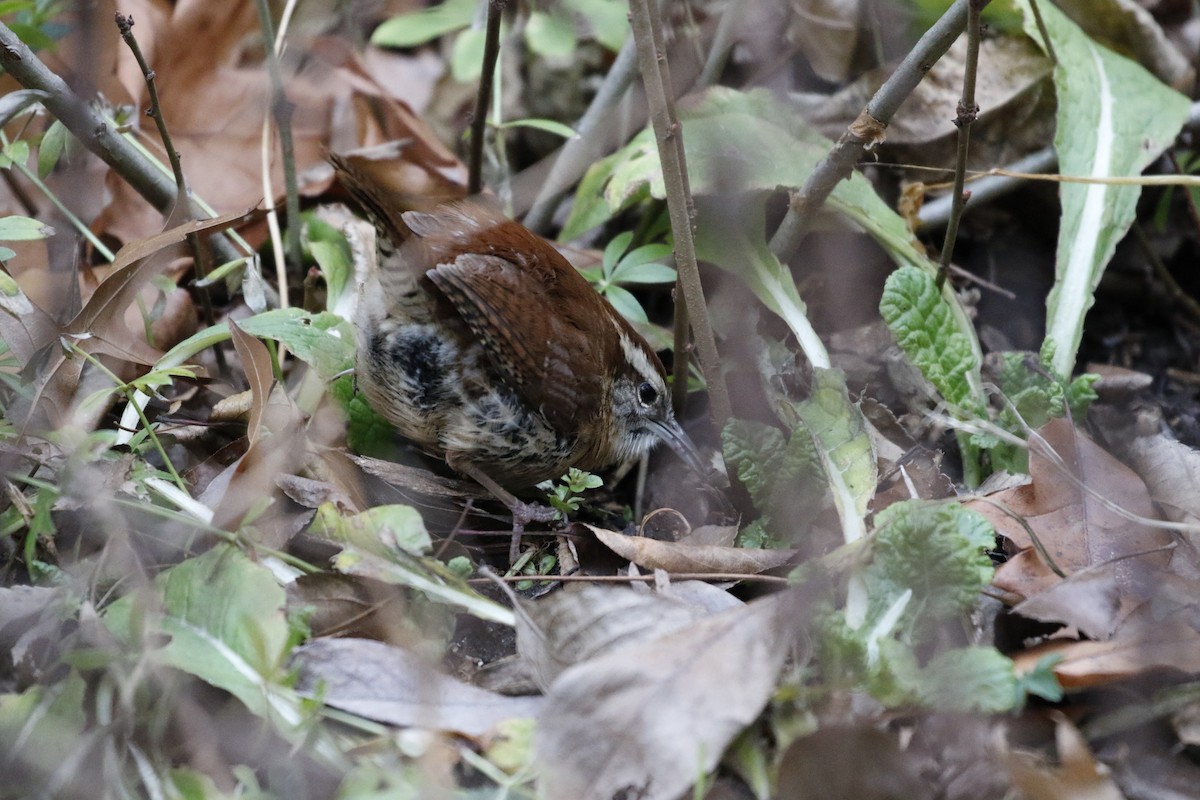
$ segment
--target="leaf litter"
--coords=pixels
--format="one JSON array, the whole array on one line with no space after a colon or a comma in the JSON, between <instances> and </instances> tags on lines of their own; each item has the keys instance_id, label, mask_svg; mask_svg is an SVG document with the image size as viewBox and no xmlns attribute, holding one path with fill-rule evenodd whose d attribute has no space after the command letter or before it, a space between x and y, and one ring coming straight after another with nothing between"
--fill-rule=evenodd
<instances>
[{"instance_id":1,"label":"leaf litter","mask_svg":"<svg viewBox=\"0 0 1200 800\"><path fill-rule=\"evenodd\" d=\"M25 401L73 424L53 432L33 424L3 442L9 570L20 581L0 588L0 637L11 657L0 675L0 741L13 744L0 765L20 764L60 785L204 786L189 797L252 787L244 762L267 774L292 767L311 784L351 796L378 787L485 782L518 797L677 797L718 777L764 796L798 796L818 783L830 796L1115 797L1144 777L1109 755L1120 724L1089 740L1047 704L1084 716L1117 703L1127 687L1200 671L1196 599L1194 449L1160 434L1115 436L1113 419L1101 424L1110 455L1062 417L1031 433L1027 483L958 505L950 476L969 485L1003 454L987 426L948 445L926 400L900 394L888 413L904 435L881 437L867 408L890 377L883 355L849 379L823 364L825 346L805 316L809 289L756 238L778 182L800 184L829 145L768 92L720 87L697 93L682 114L696 192L710 201L735 186L751 220L745 231L704 216L707 254L784 321L755 322L764 350L796 335L816 369L793 372L763 355L752 367L770 411L746 415L722 442L746 491L735 516L696 526L681 504L650 523L625 517L618 490L584 501L581 518L508 579L539 585L511 607L475 572L496 533L478 492L388 440L341 372L353 363L352 332L336 313L290 309L247 314L260 300L230 300L223 323L189 337L198 323L187 293L163 294L179 277L184 233L236 225L264 192L258 175L267 78L247 44L253 14L187 4L136 7L149 46L173 81L166 108L195 191L229 214L166 231L111 173L112 201L92 226L126 246L72 319L60 326L17 285L0 299L0 335L37 392ZM327 143L352 140L361 162L414 202L462 195L463 167L426 119L373 71L380 65L329 36L292 63L285 90L297 108L298 160L312 171L310 197L331 188L319 165ZM883 306L892 332L957 422L1005 419L986 405L970 297L936 287L921 245L861 174L835 192L831 208L863 229L899 267ZM645 133L585 175L566 224L578 234L665 192ZM1033 44L1001 27L988 56L1010 58L1013 70L995 70L996 123L1013 107L1035 119L1029 138L1047 128L1045 60L1025 57ZM188 715L217 739L252 729L268 746L174 756L88 726L111 711L91 698L119 697L120 730L175 730ZM157 427L146 430L129 402L115 452L112 379L100 404L77 353L115 364ZM1159 23L1117 1L1131 36L1154 71L1182 86ZM75 741L92 736L104 767L41 759L47 714ZM533 683L512 697L479 688L484 668L511 651ZM101 81L140 98L143 79L115 54ZM817 37L796 39L838 81L852 76ZM916 114L908 147L919 154L948 129ZM176 333L143 337L139 322L157 314L178 324ZM221 372L204 349L229 339L233 373ZM387 460L341 447L346 438L390 449ZM728 169L731 141L750 157L745 175ZM1171 718L1176 742L1195 742L1186 714ZM148 686L192 711L141 701ZM1015 642L990 634L988 616L1017 630ZM241 397L237 415L206 414L223 399ZM1004 562L994 573L987 555L999 533ZM1044 365L1072 360L1070 349L1039 354ZM628 579L630 586L574 583L587 577ZM1071 395L1037 388L1025 403ZM334 246L312 250L328 273ZM984 595L1000 595L1010 607L998 616ZM750 265L729 248L736 241L753 251ZM62 335L77 349L71 358L55 349ZM299 359L278 364L276 342ZM721 584L678 580L707 573ZM1055 17L1055 37L1075 36Z\"/></svg>"}]
</instances>

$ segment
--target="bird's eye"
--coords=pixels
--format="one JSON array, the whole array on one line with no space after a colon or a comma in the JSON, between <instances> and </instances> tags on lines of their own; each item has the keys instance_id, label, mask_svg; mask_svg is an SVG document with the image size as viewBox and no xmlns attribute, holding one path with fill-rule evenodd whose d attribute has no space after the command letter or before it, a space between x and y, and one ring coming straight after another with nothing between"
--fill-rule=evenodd
<instances>
[{"instance_id":1,"label":"bird's eye","mask_svg":"<svg viewBox=\"0 0 1200 800\"><path fill-rule=\"evenodd\" d=\"M638 388L638 396L641 403L646 406L650 406L654 404L658 398L658 392L649 382L642 382Z\"/></svg>"}]
</instances>

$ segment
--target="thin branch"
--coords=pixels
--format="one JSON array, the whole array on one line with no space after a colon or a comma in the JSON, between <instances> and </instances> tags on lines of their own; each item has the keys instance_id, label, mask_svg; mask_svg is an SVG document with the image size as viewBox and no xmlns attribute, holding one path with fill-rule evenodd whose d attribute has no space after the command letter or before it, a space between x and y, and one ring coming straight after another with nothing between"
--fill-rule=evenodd
<instances>
[{"instance_id":1,"label":"thin branch","mask_svg":"<svg viewBox=\"0 0 1200 800\"><path fill-rule=\"evenodd\" d=\"M500 32L502 15L507 4L507 0L489 0L486 25L482 70L474 113L471 123L471 130L468 166L468 193L472 195L477 194L482 190L482 164L487 117L500 45Z\"/></svg>"},{"instance_id":2,"label":"thin branch","mask_svg":"<svg viewBox=\"0 0 1200 800\"><path fill-rule=\"evenodd\" d=\"M795 253L811 222L812 215L820 208L837 183L848 177L866 149L882 141L886 127L900 107L932 66L949 48L966 27L968 0L957 0L921 38L892 75L874 95L858 118L842 136L832 150L818 165L800 190L792 194L789 211L770 242L771 250L783 261L787 261Z\"/></svg>"},{"instance_id":3,"label":"thin branch","mask_svg":"<svg viewBox=\"0 0 1200 800\"><path fill-rule=\"evenodd\" d=\"M958 129L956 158L952 194L952 207L943 244L936 282L938 290L942 289L953 253L959 224L967 197L964 187L971 128L979 113L979 108L975 100L975 93L980 41L980 13L990 0L970 0L968 6L967 35L968 42L964 71L963 88L954 123Z\"/></svg>"},{"instance_id":4,"label":"thin branch","mask_svg":"<svg viewBox=\"0 0 1200 800\"><path fill-rule=\"evenodd\" d=\"M631 0L631 20L663 173L679 278L677 288L682 289L683 311L689 315L701 365L708 387L713 419L719 431L731 417L732 412L713 333L709 322L694 246L694 207L688 179L681 127L676 117L669 91L671 81L662 38L657 6L652 0ZM687 383L685 349L676 351L675 383Z\"/></svg>"},{"instance_id":5,"label":"thin branch","mask_svg":"<svg viewBox=\"0 0 1200 800\"><path fill-rule=\"evenodd\" d=\"M170 164L176 185L176 200L170 216L172 224L182 224L195 218L191 212L188 200L189 194L179 154L174 146L163 116L157 90L156 73L149 66L132 31L134 24L133 18L117 12L114 19L124 42L134 56L142 72L148 90L149 104L146 114L154 120L163 146ZM186 236L197 280L201 282L208 276L207 252L197 235L193 234ZM210 327L216 322L210 293L207 286L202 283L196 287L199 297L205 324ZM212 350L219 373L223 375L227 374L227 364L220 344L214 344Z\"/></svg>"},{"instance_id":6,"label":"thin branch","mask_svg":"<svg viewBox=\"0 0 1200 800\"><path fill-rule=\"evenodd\" d=\"M137 192L165 216L169 214L175 202L177 193L175 183L120 135L117 129L73 92L61 78L48 69L26 45L5 25L0 22L0 66L25 88L38 90L48 94L42 103L54 117L60 120L85 147L108 165ZM243 255L222 235L212 240L222 260L232 261ZM188 201L195 216L209 216L199 211L194 201Z\"/></svg>"}]
</instances>

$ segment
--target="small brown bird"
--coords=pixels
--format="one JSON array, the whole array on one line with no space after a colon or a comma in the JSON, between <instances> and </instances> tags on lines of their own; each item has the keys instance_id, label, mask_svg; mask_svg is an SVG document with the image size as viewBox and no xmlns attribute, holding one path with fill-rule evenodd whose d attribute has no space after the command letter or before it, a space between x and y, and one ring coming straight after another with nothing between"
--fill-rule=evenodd
<instances>
[{"instance_id":1,"label":"small brown bird","mask_svg":"<svg viewBox=\"0 0 1200 800\"><path fill-rule=\"evenodd\" d=\"M330 156L340 180L376 226L378 266L359 278L356 381L372 407L407 437L485 487L512 509L517 532L527 521L550 519L549 510L520 502L509 492L562 476L571 467L594 471L640 456L663 440L689 465L701 471L699 454L673 415L664 368L647 342L548 242L477 201L459 201L425 212L397 210L385 191L345 158Z\"/></svg>"}]
</instances>

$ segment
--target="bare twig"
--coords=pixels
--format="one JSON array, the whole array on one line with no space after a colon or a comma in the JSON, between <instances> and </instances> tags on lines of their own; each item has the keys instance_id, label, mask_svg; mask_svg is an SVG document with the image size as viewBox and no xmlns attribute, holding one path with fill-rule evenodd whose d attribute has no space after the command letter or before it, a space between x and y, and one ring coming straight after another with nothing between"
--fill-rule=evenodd
<instances>
[{"instance_id":1,"label":"bare twig","mask_svg":"<svg viewBox=\"0 0 1200 800\"><path fill-rule=\"evenodd\" d=\"M963 88L954 123L958 129L954 181L951 197L952 206L942 250L936 282L938 289L942 289L953 253L959 224L967 197L964 188L971 127L978 115L979 108L975 101L975 92L980 42L980 13L990 0L969 0L968 7L967 32L968 43L964 71Z\"/></svg>"},{"instance_id":2,"label":"bare twig","mask_svg":"<svg viewBox=\"0 0 1200 800\"><path fill-rule=\"evenodd\" d=\"M48 69L37 57L7 26L0 24L0 66L24 87L45 92L47 96L43 103L48 111L61 121L84 146L107 164L156 209L165 215L169 214L176 201L177 193L175 182L161 171L120 135L116 128L74 93L60 77ZM243 255L223 236L213 238L213 244L222 260L231 261ZM208 217L193 200L188 202L192 213L199 217Z\"/></svg>"},{"instance_id":3,"label":"bare twig","mask_svg":"<svg viewBox=\"0 0 1200 800\"><path fill-rule=\"evenodd\" d=\"M474 195L482 191L482 167L485 131L489 105L493 88L494 76L499 52L501 19L508 0L489 0L485 36L482 70L471 129L468 169L468 193Z\"/></svg>"},{"instance_id":4,"label":"bare twig","mask_svg":"<svg viewBox=\"0 0 1200 800\"><path fill-rule=\"evenodd\" d=\"M670 81L657 6L650 0L631 0L631 20L663 173L679 278L676 289L682 289L683 311L690 316L701 366L708 385L712 415L719 431L730 418L732 412L713 333L709 322L694 246L694 207L688 179L681 127L676 117L672 99L669 94ZM687 375L685 349L676 349L675 382L677 393L681 382L686 387Z\"/></svg>"},{"instance_id":5,"label":"bare twig","mask_svg":"<svg viewBox=\"0 0 1200 800\"><path fill-rule=\"evenodd\" d=\"M882 141L886 126L929 69L949 48L966 26L968 0L955 0L952 6L922 37L892 75L874 95L863 111L826 157L819 163L800 190L792 194L789 211L770 242L771 250L785 262L795 253L809 226L813 213L820 208L837 183L849 176L864 151Z\"/></svg>"},{"instance_id":6,"label":"bare twig","mask_svg":"<svg viewBox=\"0 0 1200 800\"><path fill-rule=\"evenodd\" d=\"M134 56L142 72L148 90L149 104L146 114L154 120L174 176L176 187L176 199L170 216L172 224L182 224L195 218L189 206L189 193L179 154L175 149L163 116L157 90L156 73L149 66L132 31L134 24L133 18L117 12L114 19L124 42ZM202 282L207 276L207 251L196 234L190 234L187 239L197 280ZM206 285L202 284L196 287L200 300L205 325L211 326L216 322L210 293ZM211 348L220 374L227 374L227 365L221 345L217 343Z\"/></svg>"}]
</instances>

